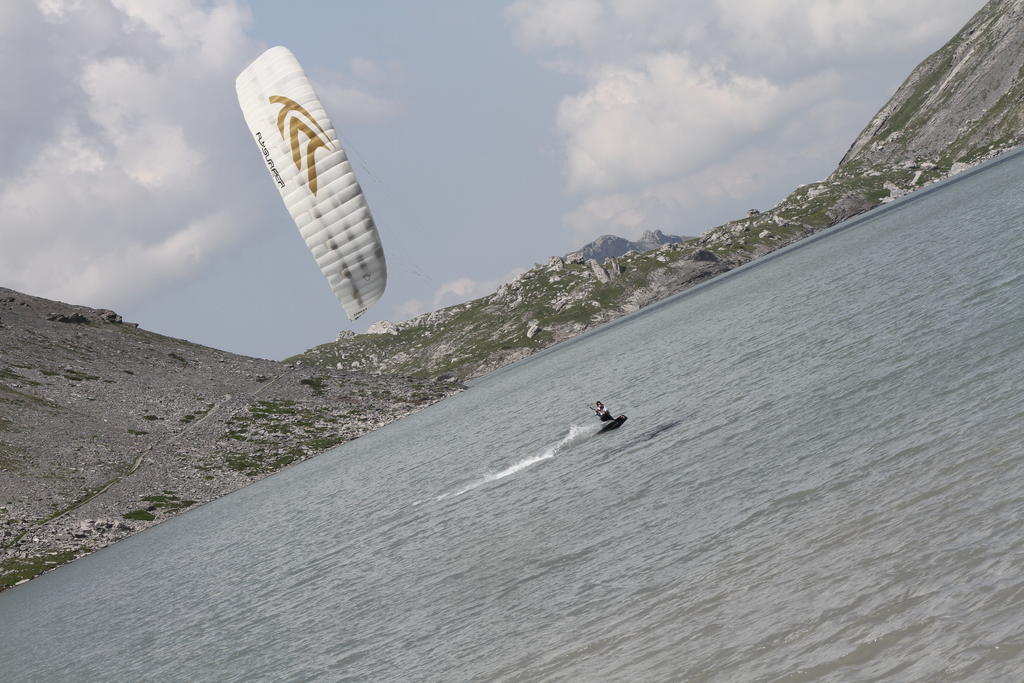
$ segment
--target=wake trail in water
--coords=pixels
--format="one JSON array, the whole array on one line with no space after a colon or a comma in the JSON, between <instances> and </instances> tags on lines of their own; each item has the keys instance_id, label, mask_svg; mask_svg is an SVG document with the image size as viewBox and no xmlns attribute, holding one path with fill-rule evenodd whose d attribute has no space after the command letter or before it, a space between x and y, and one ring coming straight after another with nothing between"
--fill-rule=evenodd
<instances>
[{"instance_id":1,"label":"wake trail in water","mask_svg":"<svg viewBox=\"0 0 1024 683\"><path fill-rule=\"evenodd\" d=\"M488 474L477 480L460 488L438 495L435 500L439 501L458 496L490 483L510 476L528 468L538 463L552 458L570 448L588 440L597 434L602 427L602 423L582 425L571 424L568 434L556 443L547 447L540 453L520 461L500 471Z\"/></svg>"}]
</instances>

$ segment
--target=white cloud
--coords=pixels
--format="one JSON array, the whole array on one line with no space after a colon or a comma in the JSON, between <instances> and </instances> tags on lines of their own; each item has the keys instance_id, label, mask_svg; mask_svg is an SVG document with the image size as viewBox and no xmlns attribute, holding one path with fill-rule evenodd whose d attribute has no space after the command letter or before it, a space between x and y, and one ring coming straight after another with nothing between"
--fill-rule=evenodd
<instances>
[{"instance_id":1,"label":"white cloud","mask_svg":"<svg viewBox=\"0 0 1024 683\"><path fill-rule=\"evenodd\" d=\"M54 21L63 21L69 13L80 9L83 0L38 0L37 4L40 11L47 20Z\"/></svg>"},{"instance_id":2,"label":"white cloud","mask_svg":"<svg viewBox=\"0 0 1024 683\"><path fill-rule=\"evenodd\" d=\"M190 2L154 3L91 1L24 5L17 21L0 28L0 38L16 52L39 40L48 47L44 58L0 66L0 82L12 85L16 101L45 105L27 108L38 116L33 124L16 128L24 133L13 163L0 170L0 236L6 248L0 254L4 284L36 294L102 305L125 303L197 270L239 239L254 214L250 208L229 209L242 198L238 183L224 182L225 171L245 137L231 134L242 124L229 95L236 68L252 49L244 35L244 12L230 2L207 10ZM2 111L3 123L11 130L21 114ZM236 148L223 142L238 137Z\"/></svg>"},{"instance_id":3,"label":"white cloud","mask_svg":"<svg viewBox=\"0 0 1024 683\"><path fill-rule=\"evenodd\" d=\"M430 310L428 304L419 299L410 299L398 306L395 310L396 315L398 320L406 320L417 316Z\"/></svg>"},{"instance_id":4,"label":"white cloud","mask_svg":"<svg viewBox=\"0 0 1024 683\"><path fill-rule=\"evenodd\" d=\"M562 218L578 244L608 231L631 236L652 228L693 230L692 215L710 216L707 205L735 203L734 213L750 201L743 192L784 195L783 183L818 179L808 175L831 171L850 142L910 68L954 34L983 3L956 0L736 0L516 0L505 12L518 41L551 69L581 77L579 91L562 97L555 120L563 137L567 189L579 195L579 205Z\"/></svg>"},{"instance_id":5,"label":"white cloud","mask_svg":"<svg viewBox=\"0 0 1024 683\"><path fill-rule=\"evenodd\" d=\"M523 273L525 269L517 268L499 278L492 280L477 280L467 277L463 277L451 280L443 284L435 291L431 304L432 311L440 308L453 305L484 296L493 292L502 284L510 282Z\"/></svg>"},{"instance_id":6,"label":"white cloud","mask_svg":"<svg viewBox=\"0 0 1024 683\"><path fill-rule=\"evenodd\" d=\"M585 45L595 42L603 36L608 25L608 13L602 0L520 0L511 4L506 11L506 15L516 26L519 38L527 47Z\"/></svg>"},{"instance_id":7,"label":"white cloud","mask_svg":"<svg viewBox=\"0 0 1024 683\"><path fill-rule=\"evenodd\" d=\"M341 125L382 119L395 115L398 111L398 105L386 97L371 92L361 85L352 85L338 76L321 76L315 80L315 89L336 127Z\"/></svg>"},{"instance_id":8,"label":"white cloud","mask_svg":"<svg viewBox=\"0 0 1024 683\"><path fill-rule=\"evenodd\" d=\"M785 169L793 156L778 154L774 151L746 150L721 163L711 165L699 172L649 185L632 192L621 192L595 196L587 199L565 216L564 223L571 229L575 243L581 245L603 234L614 234L630 239L637 239L643 231L658 228L670 234L696 235L714 225L715 208L721 213L718 223L737 216L728 208L748 203Z\"/></svg>"},{"instance_id":9,"label":"white cloud","mask_svg":"<svg viewBox=\"0 0 1024 683\"><path fill-rule=\"evenodd\" d=\"M626 56L661 50L686 51L715 62L732 62L754 72L785 62L805 70L816 67L809 59L832 61L854 55L870 58L883 51L917 52L921 46L946 40L982 6L981 0L966 2L959 0L718 0L517 0L508 7L505 14L522 46L538 52L560 51L576 62L618 64ZM776 64L764 63L768 57Z\"/></svg>"},{"instance_id":10,"label":"white cloud","mask_svg":"<svg viewBox=\"0 0 1024 683\"><path fill-rule=\"evenodd\" d=\"M765 131L784 115L805 106L813 96L819 96L833 85L834 79L823 76L814 80L779 86L763 78L748 77L694 62L688 55L663 53L644 57L637 68L600 68L589 88L582 94L562 100L557 121L567 140L567 173L571 190L600 190L659 180L667 176L690 173L747 143L751 136Z\"/></svg>"},{"instance_id":11,"label":"white cloud","mask_svg":"<svg viewBox=\"0 0 1024 683\"><path fill-rule=\"evenodd\" d=\"M235 67L235 57L251 45L243 30L250 21L248 10L231 1L221 3L205 9L193 0L162 0L156 3L149 0L109 0L123 14L126 20L122 23L125 32L130 34L136 31L150 32L157 37L159 45L171 53L188 55L208 68L219 69Z\"/></svg>"},{"instance_id":12,"label":"white cloud","mask_svg":"<svg viewBox=\"0 0 1024 683\"><path fill-rule=\"evenodd\" d=\"M397 115L400 110L399 104L383 92L404 79L404 72L398 64L357 57L349 60L349 69L345 71L326 69L317 69L307 74L313 83L316 91L338 132L351 124L383 120Z\"/></svg>"},{"instance_id":13,"label":"white cloud","mask_svg":"<svg viewBox=\"0 0 1024 683\"><path fill-rule=\"evenodd\" d=\"M619 56L668 48L678 49L704 39L712 13L711 3L674 0L518 0L507 7L506 18L511 23L519 41L525 48L535 50L564 49L594 61L615 61Z\"/></svg>"},{"instance_id":14,"label":"white cloud","mask_svg":"<svg viewBox=\"0 0 1024 683\"><path fill-rule=\"evenodd\" d=\"M0 39L20 59L0 62L0 88L9 95L0 103L0 125L14 132L0 174L0 284L30 293L98 306L134 305L161 289L195 277L279 222L282 211L248 134L235 97L234 78L262 49L248 36L249 12L241 3L229 0L212 4L201 0L41 0L37 3L2 3ZM386 115L394 106L349 79L344 97L352 112L368 117Z\"/></svg>"},{"instance_id":15,"label":"white cloud","mask_svg":"<svg viewBox=\"0 0 1024 683\"><path fill-rule=\"evenodd\" d=\"M822 58L833 60L851 55L865 56L894 51L914 50L920 46L947 40L981 7L982 2L972 3L959 0L818 0L715 0L719 24L732 39L730 47L738 52L778 61L801 62Z\"/></svg>"},{"instance_id":16,"label":"white cloud","mask_svg":"<svg viewBox=\"0 0 1024 683\"><path fill-rule=\"evenodd\" d=\"M462 277L449 280L436 288L429 303L419 299L407 300L396 308L396 314L404 320L426 312L458 304L493 293L502 284L510 282L523 273L525 269L517 268L498 278L489 280L479 280L468 277Z\"/></svg>"},{"instance_id":17,"label":"white cloud","mask_svg":"<svg viewBox=\"0 0 1024 683\"><path fill-rule=\"evenodd\" d=\"M216 253L235 244L243 235L242 227L229 210L224 210L199 217L157 242L137 242L126 245L123 249L92 257L75 259L76 254L69 254L64 262L74 268L75 296L86 300L109 301L116 306L125 300L125 296L110 292L110 272L116 272L127 282L145 282L151 287L171 284L180 279L188 277L207 262L211 253Z\"/></svg>"},{"instance_id":18,"label":"white cloud","mask_svg":"<svg viewBox=\"0 0 1024 683\"><path fill-rule=\"evenodd\" d=\"M860 121L858 109L849 101L831 100L808 109L803 115L776 126L770 142L745 147L697 170L645 185L635 190L594 194L564 216L563 223L571 230L575 244L583 244L608 232L636 240L644 230L658 228L668 233L694 236L715 225L739 217L737 212L750 208L766 209L781 200L788 191L800 184L821 179L831 171L849 140L848 131ZM815 135L806 135L807 128L815 130Z\"/></svg>"},{"instance_id":19,"label":"white cloud","mask_svg":"<svg viewBox=\"0 0 1024 683\"><path fill-rule=\"evenodd\" d=\"M405 80L405 72L401 65L394 61L383 61L362 57L352 57L350 61L350 68L352 75L357 81L365 84L378 83L388 83Z\"/></svg>"}]
</instances>

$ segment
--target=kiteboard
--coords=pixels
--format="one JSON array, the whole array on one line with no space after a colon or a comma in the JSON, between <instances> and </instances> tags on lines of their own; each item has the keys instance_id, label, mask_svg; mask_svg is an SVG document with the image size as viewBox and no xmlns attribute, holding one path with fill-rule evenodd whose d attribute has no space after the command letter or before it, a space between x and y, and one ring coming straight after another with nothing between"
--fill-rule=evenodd
<instances>
[{"instance_id":1,"label":"kiteboard","mask_svg":"<svg viewBox=\"0 0 1024 683\"><path fill-rule=\"evenodd\" d=\"M616 429L619 427L628 419L626 415L619 415L618 417L606 423L598 433L602 433Z\"/></svg>"}]
</instances>

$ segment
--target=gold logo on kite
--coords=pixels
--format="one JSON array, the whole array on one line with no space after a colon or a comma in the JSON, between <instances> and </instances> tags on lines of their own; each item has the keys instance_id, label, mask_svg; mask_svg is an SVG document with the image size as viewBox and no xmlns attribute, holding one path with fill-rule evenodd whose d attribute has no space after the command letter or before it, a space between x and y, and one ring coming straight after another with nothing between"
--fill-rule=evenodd
<instances>
[{"instance_id":1,"label":"gold logo on kite","mask_svg":"<svg viewBox=\"0 0 1024 683\"><path fill-rule=\"evenodd\" d=\"M281 96L272 96L268 99L271 103L283 105L278 114L277 124L282 136L290 141L293 160L297 169L302 170L303 152L299 137L300 132L306 137L305 158L309 188L315 196L317 192L317 175L314 155L316 150L322 147L327 148L332 147L326 133L304 107L289 98Z\"/></svg>"}]
</instances>

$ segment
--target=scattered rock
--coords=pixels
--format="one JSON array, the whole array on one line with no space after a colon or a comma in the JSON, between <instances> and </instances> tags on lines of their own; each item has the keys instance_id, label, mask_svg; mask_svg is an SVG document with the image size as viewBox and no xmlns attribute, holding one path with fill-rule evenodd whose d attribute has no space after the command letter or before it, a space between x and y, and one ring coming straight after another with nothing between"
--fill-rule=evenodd
<instances>
[{"instance_id":1,"label":"scattered rock","mask_svg":"<svg viewBox=\"0 0 1024 683\"><path fill-rule=\"evenodd\" d=\"M609 282L610 278L608 272L594 259L589 259L586 263L589 265L592 273L600 282L605 283Z\"/></svg>"},{"instance_id":2,"label":"scattered rock","mask_svg":"<svg viewBox=\"0 0 1024 683\"><path fill-rule=\"evenodd\" d=\"M107 309L99 309L97 311L99 318L105 322L115 324L119 324L123 322L122 317L114 311Z\"/></svg>"},{"instance_id":3,"label":"scattered rock","mask_svg":"<svg viewBox=\"0 0 1024 683\"><path fill-rule=\"evenodd\" d=\"M367 334L386 334L395 335L399 334L399 330L396 324L392 322L384 320L373 323L367 330Z\"/></svg>"},{"instance_id":4,"label":"scattered rock","mask_svg":"<svg viewBox=\"0 0 1024 683\"><path fill-rule=\"evenodd\" d=\"M827 213L830 225L834 225L873 208L874 204L868 199L862 195L856 194L848 194L838 201Z\"/></svg>"},{"instance_id":5,"label":"scattered rock","mask_svg":"<svg viewBox=\"0 0 1024 683\"><path fill-rule=\"evenodd\" d=\"M690 261L703 262L708 262L715 263L720 262L720 258L714 253L705 249L697 249L690 257Z\"/></svg>"},{"instance_id":6,"label":"scattered rock","mask_svg":"<svg viewBox=\"0 0 1024 683\"><path fill-rule=\"evenodd\" d=\"M972 164L964 162L955 162L951 167L948 174L949 176L953 176L957 175L970 168L971 168Z\"/></svg>"},{"instance_id":7,"label":"scattered rock","mask_svg":"<svg viewBox=\"0 0 1024 683\"><path fill-rule=\"evenodd\" d=\"M49 321L53 321L65 323L76 324L88 323L90 319L78 312L69 314L56 312L47 315L46 318Z\"/></svg>"}]
</instances>

